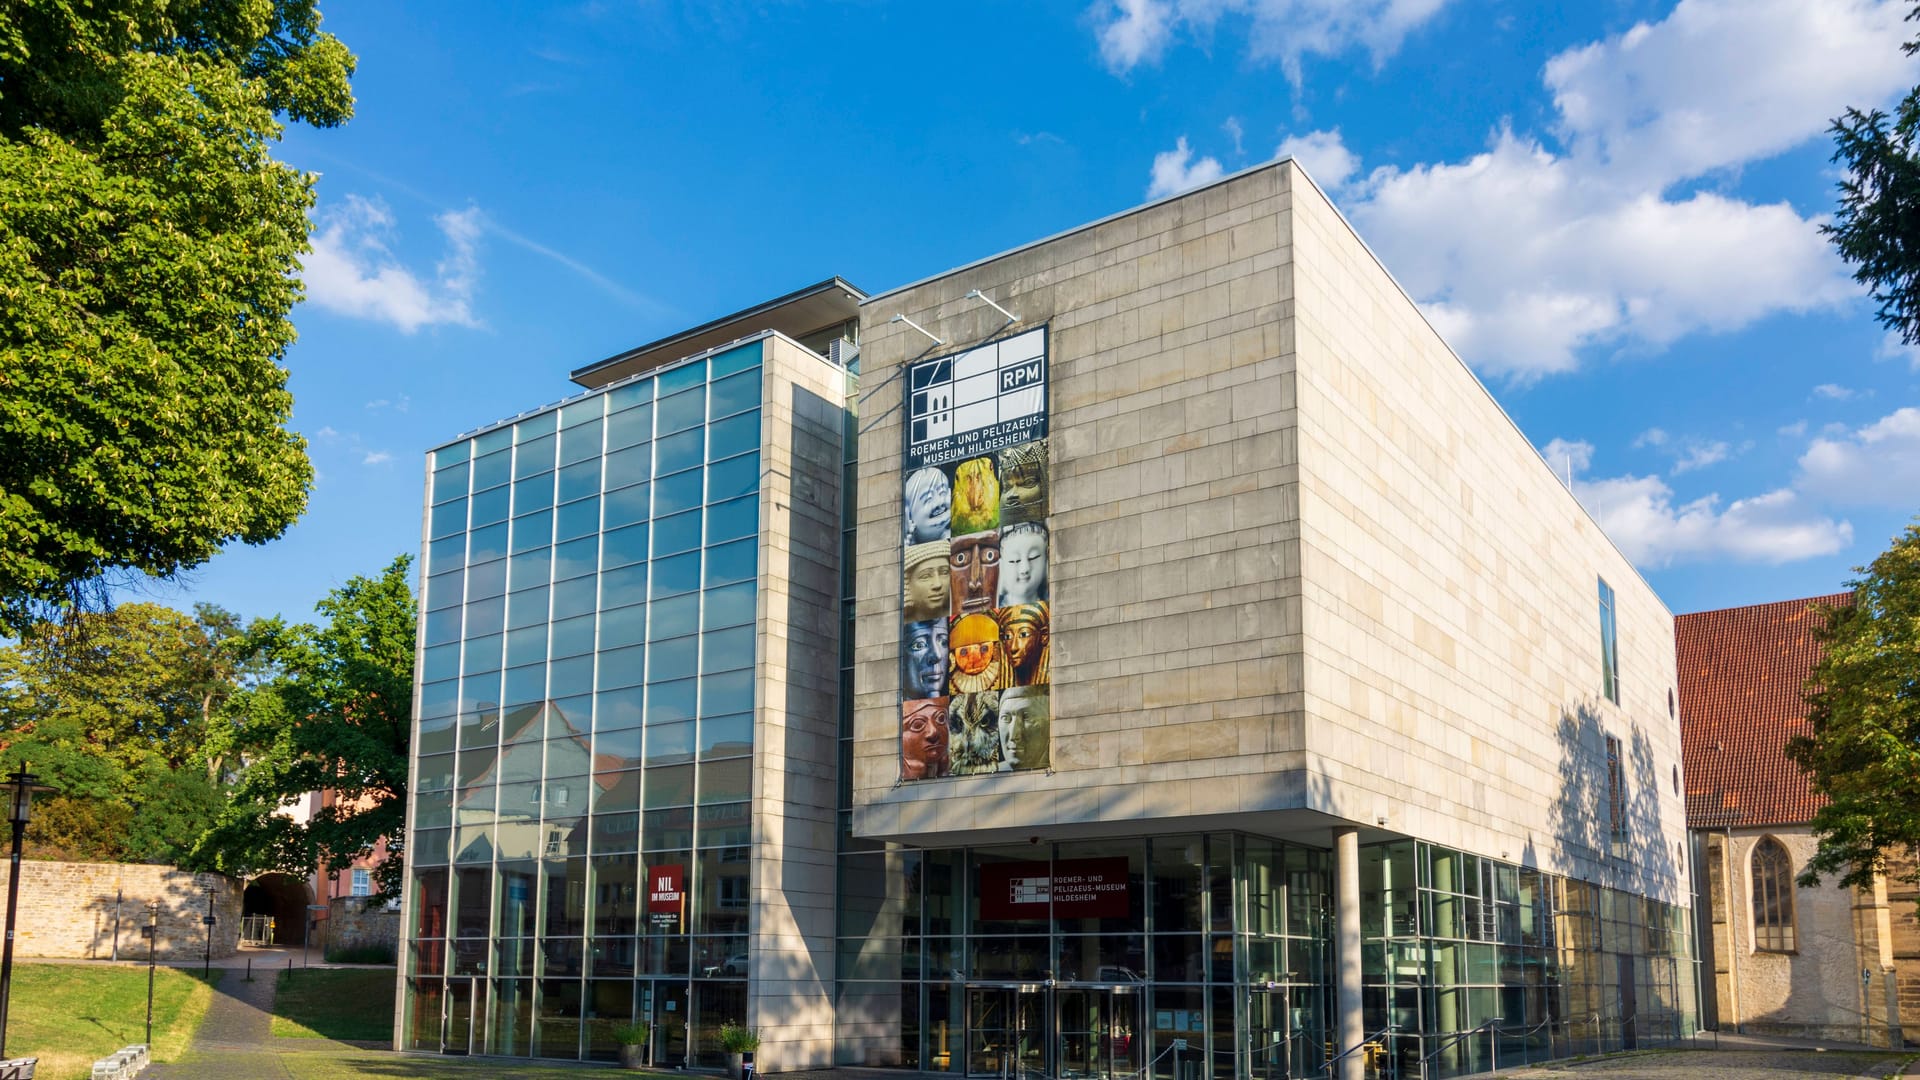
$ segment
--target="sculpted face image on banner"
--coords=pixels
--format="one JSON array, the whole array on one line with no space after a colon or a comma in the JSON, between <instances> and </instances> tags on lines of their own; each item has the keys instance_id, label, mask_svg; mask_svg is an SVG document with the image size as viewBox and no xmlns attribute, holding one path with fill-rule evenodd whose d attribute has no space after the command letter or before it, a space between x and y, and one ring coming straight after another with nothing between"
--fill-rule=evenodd
<instances>
[{"instance_id":1,"label":"sculpted face image on banner","mask_svg":"<svg viewBox=\"0 0 1920 1080\"><path fill-rule=\"evenodd\" d=\"M914 363L907 369L906 441L901 502L903 544L900 652L902 706L901 777L912 780L1050 768L1050 701L1049 510L1047 329L1042 327L949 355Z\"/></svg>"}]
</instances>

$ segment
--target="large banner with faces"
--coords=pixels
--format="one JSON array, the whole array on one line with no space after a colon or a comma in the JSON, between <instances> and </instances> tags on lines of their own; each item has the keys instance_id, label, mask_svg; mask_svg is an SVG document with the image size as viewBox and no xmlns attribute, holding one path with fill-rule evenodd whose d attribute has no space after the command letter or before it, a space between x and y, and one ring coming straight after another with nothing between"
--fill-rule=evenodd
<instances>
[{"instance_id":1,"label":"large banner with faces","mask_svg":"<svg viewBox=\"0 0 1920 1080\"><path fill-rule=\"evenodd\" d=\"M1048 358L1045 326L949 355L918 362L907 368L903 498L904 570L901 612L901 775L906 781L1050 767L1050 614L1048 588Z\"/></svg>"}]
</instances>

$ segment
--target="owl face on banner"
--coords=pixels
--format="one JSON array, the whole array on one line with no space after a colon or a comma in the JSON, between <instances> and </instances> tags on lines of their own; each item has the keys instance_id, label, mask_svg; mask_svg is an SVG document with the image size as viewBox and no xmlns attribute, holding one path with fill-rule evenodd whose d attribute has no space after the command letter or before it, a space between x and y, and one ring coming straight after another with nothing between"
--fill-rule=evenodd
<instances>
[{"instance_id":1,"label":"owl face on banner","mask_svg":"<svg viewBox=\"0 0 1920 1080\"><path fill-rule=\"evenodd\" d=\"M900 611L901 717L901 777L910 780L1050 768L1050 651L1047 330L1042 327L950 355L913 364L907 372L907 432L902 491L903 583Z\"/></svg>"}]
</instances>

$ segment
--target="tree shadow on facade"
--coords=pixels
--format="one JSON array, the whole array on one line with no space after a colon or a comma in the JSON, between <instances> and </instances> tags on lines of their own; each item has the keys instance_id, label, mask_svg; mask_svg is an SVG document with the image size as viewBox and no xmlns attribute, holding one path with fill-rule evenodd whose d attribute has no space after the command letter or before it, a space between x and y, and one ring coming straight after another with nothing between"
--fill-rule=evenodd
<instances>
[{"instance_id":1,"label":"tree shadow on facade","mask_svg":"<svg viewBox=\"0 0 1920 1080\"><path fill-rule=\"evenodd\" d=\"M1648 896L1677 896L1684 886L1680 851L1668 847L1661 816L1662 783L1652 742L1644 728L1629 718L1606 719L1594 702L1584 701L1563 710L1556 731L1560 790L1549 811L1551 830L1562 851L1591 870L1576 875L1606 886Z\"/></svg>"}]
</instances>

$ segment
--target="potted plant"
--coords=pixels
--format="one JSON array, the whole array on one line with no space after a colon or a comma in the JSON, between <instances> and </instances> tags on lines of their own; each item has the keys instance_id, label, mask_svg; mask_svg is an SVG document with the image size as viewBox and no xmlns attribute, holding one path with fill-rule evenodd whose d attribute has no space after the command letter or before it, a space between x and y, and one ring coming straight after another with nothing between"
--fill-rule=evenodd
<instances>
[{"instance_id":1,"label":"potted plant","mask_svg":"<svg viewBox=\"0 0 1920 1080\"><path fill-rule=\"evenodd\" d=\"M722 1024L719 1030L719 1040L722 1051L727 1054L729 1074L734 1080L741 1080L745 1065L760 1046L760 1037L756 1029L729 1021Z\"/></svg>"},{"instance_id":2,"label":"potted plant","mask_svg":"<svg viewBox=\"0 0 1920 1080\"><path fill-rule=\"evenodd\" d=\"M647 1021L641 1020L614 1028L612 1034L619 1047L619 1064L625 1069L641 1069L647 1066L647 1051L650 1038L650 1027Z\"/></svg>"}]
</instances>

